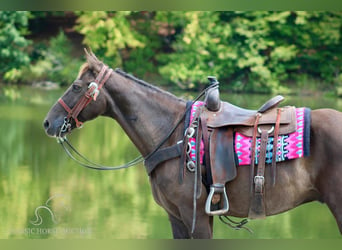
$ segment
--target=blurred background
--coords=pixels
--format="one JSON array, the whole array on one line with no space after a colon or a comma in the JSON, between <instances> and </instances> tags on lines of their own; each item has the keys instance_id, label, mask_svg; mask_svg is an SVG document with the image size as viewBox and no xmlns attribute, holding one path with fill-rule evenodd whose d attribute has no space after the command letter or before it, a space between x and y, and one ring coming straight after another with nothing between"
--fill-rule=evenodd
<instances>
[{"instance_id":1,"label":"blurred background","mask_svg":"<svg viewBox=\"0 0 342 250\"><path fill-rule=\"evenodd\" d=\"M129 238L171 238L172 234L166 214L153 200L147 176L142 165L127 170L99 172L81 168L67 157L55 140L47 137L42 127L42 122L48 110L76 77L81 65L85 62L83 48L91 48L97 57L113 68L119 67L136 76L186 99L193 99L207 83L207 75L214 75L219 79L222 99L246 108L257 108L273 95L282 94L286 96L285 105L307 106L313 109L327 107L342 110L342 39L342 12L304 11L228 11L213 12L185 11L118 11L65 11L61 12L11 11L0 11L0 126L2 134L0 141L0 238ZM326 205L315 202L304 205L285 213L249 223L255 234L250 234L246 231L233 231L215 219L214 238L237 239L280 238L339 238L338 228ZM81 152L94 161L108 165L123 164L139 154L123 131L114 121L104 118L99 118L86 124L83 129L75 131L69 139Z\"/></svg>"},{"instance_id":2,"label":"blurred background","mask_svg":"<svg viewBox=\"0 0 342 250\"><path fill-rule=\"evenodd\" d=\"M80 11L66 12L11 12L1 11L0 16L0 70L1 82L9 84L13 83L28 84L50 81L59 85L68 84L78 70L83 61L83 47L89 47L102 59L114 67L120 67L144 79L157 79L159 85L166 85L180 88L197 90L207 83L206 76L209 74L217 76L228 90L237 91L266 93L278 91L288 92L297 87L308 90L313 89L338 91L342 84L341 65L341 30L342 12L296 11L271 12L261 11L239 12L235 11L205 12L165 11L146 12L126 11L115 12L101 11L84 12Z\"/></svg>"}]
</instances>

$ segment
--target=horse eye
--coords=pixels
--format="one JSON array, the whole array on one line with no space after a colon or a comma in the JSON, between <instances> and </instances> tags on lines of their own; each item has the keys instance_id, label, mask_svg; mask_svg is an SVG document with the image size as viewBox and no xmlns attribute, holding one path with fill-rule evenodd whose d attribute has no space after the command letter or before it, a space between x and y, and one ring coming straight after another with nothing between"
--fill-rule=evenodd
<instances>
[{"instance_id":1,"label":"horse eye","mask_svg":"<svg viewBox=\"0 0 342 250\"><path fill-rule=\"evenodd\" d=\"M75 92L80 92L82 88L80 85L74 84L72 86L72 90Z\"/></svg>"}]
</instances>

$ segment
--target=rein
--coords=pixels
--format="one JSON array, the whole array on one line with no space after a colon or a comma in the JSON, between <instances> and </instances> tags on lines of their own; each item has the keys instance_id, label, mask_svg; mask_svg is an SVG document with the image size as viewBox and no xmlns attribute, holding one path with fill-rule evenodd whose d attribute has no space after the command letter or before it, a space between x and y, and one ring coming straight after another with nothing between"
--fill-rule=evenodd
<instances>
[{"instance_id":1,"label":"rein","mask_svg":"<svg viewBox=\"0 0 342 250\"><path fill-rule=\"evenodd\" d=\"M90 160L80 153L68 140L66 136L61 136L61 134L67 132L71 131L71 118L75 121L77 128L81 128L83 124L77 118L79 114L91 101L95 101L100 92L100 90L108 79L113 71L112 69L105 65L104 65L101 70L99 74L94 81L89 84L87 92L80 99L72 109L60 98L58 101L67 112L67 116L64 118L64 122L60 130L59 136L57 138L57 142L61 145L63 149L69 157L80 165L87 168L98 170L117 170L131 167L139 164L145 161L154 155L170 137L181 123L185 117L187 112L191 109L191 105L187 107L184 113L174 126L159 144L145 157L141 155L137 157L131 161L125 164L117 166L107 166L95 163ZM219 84L211 84L204 89L192 102L198 101L204 94L210 88L216 87ZM116 69L115 72L125 75L120 69ZM82 159L77 159L75 155L76 155ZM106 72L108 68L108 72ZM181 143L181 141L177 143Z\"/></svg>"}]
</instances>

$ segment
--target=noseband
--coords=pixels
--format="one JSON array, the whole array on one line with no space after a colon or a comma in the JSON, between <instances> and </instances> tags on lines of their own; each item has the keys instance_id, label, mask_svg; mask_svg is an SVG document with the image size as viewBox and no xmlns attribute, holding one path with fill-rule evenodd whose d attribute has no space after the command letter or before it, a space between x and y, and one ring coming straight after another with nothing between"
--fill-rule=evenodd
<instances>
[{"instance_id":1,"label":"noseband","mask_svg":"<svg viewBox=\"0 0 342 250\"><path fill-rule=\"evenodd\" d=\"M71 128L70 120L71 118L75 121L77 129L78 128L79 128L84 124L77 119L79 114L92 100L96 101L96 99L99 94L100 89L101 89L110 76L113 71L112 69L105 65L104 65L100 71L100 72L94 81L89 84L88 89L84 95L78 101L73 108L71 108L64 102L62 98L59 98L58 102L59 102L66 111L68 113L64 120L64 123L61 129L61 132L65 132L70 130Z\"/></svg>"}]
</instances>

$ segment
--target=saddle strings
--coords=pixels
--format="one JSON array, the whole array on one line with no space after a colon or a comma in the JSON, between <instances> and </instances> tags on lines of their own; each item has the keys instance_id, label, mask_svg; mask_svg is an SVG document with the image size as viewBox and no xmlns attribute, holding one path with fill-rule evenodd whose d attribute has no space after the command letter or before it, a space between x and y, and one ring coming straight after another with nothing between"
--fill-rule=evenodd
<instances>
[{"instance_id":1,"label":"saddle strings","mask_svg":"<svg viewBox=\"0 0 342 250\"><path fill-rule=\"evenodd\" d=\"M191 104L185 111L184 113L175 125L159 144L155 147L156 148L145 157L140 155L131 161L125 164L118 166L107 166L100 164L95 163L88 159L75 148L68 140L66 136L62 137L61 135L70 125L66 118L63 125L57 138L57 142L61 145L63 149L70 158L80 165L87 168L97 170L117 170L131 167L139 164L143 162L150 157L160 149L162 145L166 142L183 120L187 112L191 109ZM214 84L209 84L192 102L198 101L205 93L209 89L218 86L218 83ZM79 156L82 160L77 159L72 152ZM70 150L66 147L69 146Z\"/></svg>"},{"instance_id":2,"label":"saddle strings","mask_svg":"<svg viewBox=\"0 0 342 250\"><path fill-rule=\"evenodd\" d=\"M219 215L219 217L220 221L233 229L238 230L244 229L248 231L248 232L252 234L254 233L253 230L244 225L248 223L249 222L248 219L244 219L239 222L237 222L231 219L227 216L223 215Z\"/></svg>"}]
</instances>

